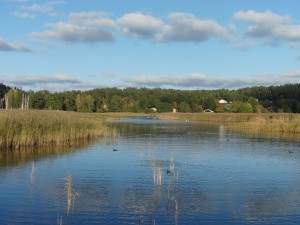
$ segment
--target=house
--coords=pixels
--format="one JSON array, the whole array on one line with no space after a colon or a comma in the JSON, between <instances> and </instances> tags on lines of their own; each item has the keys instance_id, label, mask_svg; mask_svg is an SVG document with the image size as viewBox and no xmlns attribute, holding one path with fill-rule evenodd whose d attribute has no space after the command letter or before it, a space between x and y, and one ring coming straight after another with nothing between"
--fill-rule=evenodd
<instances>
[{"instance_id":1,"label":"house","mask_svg":"<svg viewBox=\"0 0 300 225\"><path fill-rule=\"evenodd\" d=\"M207 109L203 111L205 112L203 113L214 113L214 111L209 109Z\"/></svg>"},{"instance_id":2,"label":"house","mask_svg":"<svg viewBox=\"0 0 300 225\"><path fill-rule=\"evenodd\" d=\"M224 104L228 104L228 102L226 100L222 99L218 101L219 103Z\"/></svg>"},{"instance_id":3,"label":"house","mask_svg":"<svg viewBox=\"0 0 300 225\"><path fill-rule=\"evenodd\" d=\"M157 108L153 107L150 108L152 112L156 113L157 112Z\"/></svg>"}]
</instances>

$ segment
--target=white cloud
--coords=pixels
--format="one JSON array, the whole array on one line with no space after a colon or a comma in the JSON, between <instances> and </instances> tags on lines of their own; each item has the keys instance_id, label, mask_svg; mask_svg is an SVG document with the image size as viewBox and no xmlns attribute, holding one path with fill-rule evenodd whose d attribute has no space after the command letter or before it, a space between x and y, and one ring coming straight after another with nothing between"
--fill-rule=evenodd
<instances>
[{"instance_id":1,"label":"white cloud","mask_svg":"<svg viewBox=\"0 0 300 225\"><path fill-rule=\"evenodd\" d=\"M66 4L66 2L64 1L52 1L44 4L33 4L29 5L23 4L19 7L19 11L14 12L14 15L20 18L25 19L31 19L36 18L37 14L41 14L50 16L51 17L57 16L59 14L55 12L55 10L54 6L59 5ZM25 0L15 0L20 3L24 3L29 2Z\"/></svg>"},{"instance_id":2,"label":"white cloud","mask_svg":"<svg viewBox=\"0 0 300 225\"><path fill-rule=\"evenodd\" d=\"M21 43L17 42L11 43L7 43L4 39L0 37L0 51L6 51L23 52L32 52L32 50L26 46Z\"/></svg>"},{"instance_id":3,"label":"white cloud","mask_svg":"<svg viewBox=\"0 0 300 225\"><path fill-rule=\"evenodd\" d=\"M0 75L0 82L12 87L21 87L25 90L32 90L36 91L41 90L57 91L78 90L89 90L93 89L98 88L112 87L116 85L111 83L91 82L85 82L78 79L72 76L67 75L63 74L54 74L50 75L44 75L16 76L4 76Z\"/></svg>"},{"instance_id":4,"label":"white cloud","mask_svg":"<svg viewBox=\"0 0 300 225\"><path fill-rule=\"evenodd\" d=\"M185 76L172 76L166 77L152 76L148 76L144 75L133 78L129 78L124 80L125 86L142 87L154 87L169 88L192 89L208 89L229 88L229 89L245 87L249 86L274 85L299 82L300 75L300 71L291 71L283 74L273 74L263 75L252 77L224 77L210 76L203 74L195 73Z\"/></svg>"},{"instance_id":5,"label":"white cloud","mask_svg":"<svg viewBox=\"0 0 300 225\"><path fill-rule=\"evenodd\" d=\"M282 74L283 79L284 78L293 79L300 79L300 71L290 71L284 74ZM299 59L300 61L300 56Z\"/></svg>"},{"instance_id":6,"label":"white cloud","mask_svg":"<svg viewBox=\"0 0 300 225\"><path fill-rule=\"evenodd\" d=\"M105 41L112 42L114 41L114 38L111 32L105 29L100 28L91 26L81 26L69 23L60 22L56 24L51 24L47 26L51 29L40 33L36 32L30 34L30 38L41 40L51 38L49 39L54 39L63 41L71 43L72 42L86 42L90 43L101 42Z\"/></svg>"},{"instance_id":7,"label":"white cloud","mask_svg":"<svg viewBox=\"0 0 300 225\"><path fill-rule=\"evenodd\" d=\"M55 75L45 76L14 76L6 77L2 78L3 82L10 84L12 84L15 86L31 86L43 84L49 84L66 83L70 84L71 83L78 83L80 82L76 79L72 77L62 74L53 74Z\"/></svg>"},{"instance_id":8,"label":"white cloud","mask_svg":"<svg viewBox=\"0 0 300 225\"><path fill-rule=\"evenodd\" d=\"M193 73L189 75L181 76L149 76L145 75L124 79L123 81L115 83L107 83L91 81L90 80L98 78L89 75L89 81L88 82L80 80L72 76L61 74L56 74L44 76L0 76L0 83L4 83L9 86L21 87L25 90L47 90L54 91L77 90L88 90L96 88L115 87L121 88L130 87L145 87L152 88L156 87L182 89L217 89L224 88L233 89L252 86L261 86L280 85L290 83L297 83L300 79L300 70L298 71L289 71L285 73L277 74L268 74L251 77L226 77L210 76L199 73Z\"/></svg>"},{"instance_id":9,"label":"white cloud","mask_svg":"<svg viewBox=\"0 0 300 225\"><path fill-rule=\"evenodd\" d=\"M70 43L77 43L81 42L85 43L106 42L114 42L114 37L111 29L115 27L115 23L104 15L103 13L95 12L89 12L91 13L84 12L79 13L69 13L69 21L65 22L60 22L53 24L47 24L47 30L43 32L34 32L30 34L30 38L36 39L40 41L44 41L50 39L58 40Z\"/></svg>"},{"instance_id":10,"label":"white cloud","mask_svg":"<svg viewBox=\"0 0 300 225\"><path fill-rule=\"evenodd\" d=\"M127 35L136 38L144 39L148 39L159 42L186 41L196 42L200 42L205 41L211 38L226 39L230 39L232 36L232 29L223 27L216 22L212 20L201 20L191 14L179 12L169 13L168 18L171 22L169 24L165 23L161 20L152 16L141 13L134 13L126 14L116 21L121 25L121 31Z\"/></svg>"},{"instance_id":11,"label":"white cloud","mask_svg":"<svg viewBox=\"0 0 300 225\"><path fill-rule=\"evenodd\" d=\"M292 24L292 20L290 16L287 15L283 16L278 15L270 11L262 12L257 12L253 10L247 11L239 11L234 14L233 19L238 20L244 20L253 24L246 28L245 33L250 36L258 38L265 38L269 42L273 44L278 40L295 41L300 41L300 24L298 25Z\"/></svg>"},{"instance_id":12,"label":"white cloud","mask_svg":"<svg viewBox=\"0 0 300 225\"><path fill-rule=\"evenodd\" d=\"M19 8L23 11L38 13L48 13L53 11L54 9L52 5L45 4L47 5L39 4L33 4L29 6L24 5L20 7L22 8Z\"/></svg>"},{"instance_id":13,"label":"white cloud","mask_svg":"<svg viewBox=\"0 0 300 225\"><path fill-rule=\"evenodd\" d=\"M73 86L80 85L82 82L75 78L71 76L69 76L62 74L52 74L54 75L42 76L1 76L0 78L0 82L5 84L9 86L21 87L25 90L47 90L54 91L71 90Z\"/></svg>"},{"instance_id":14,"label":"white cloud","mask_svg":"<svg viewBox=\"0 0 300 225\"><path fill-rule=\"evenodd\" d=\"M154 17L149 15L145 15L141 13L128 13L130 14L126 14L117 20L117 21L121 26L121 31L125 34L129 36L131 36L135 38L148 39L156 40L164 28L164 25L162 21Z\"/></svg>"},{"instance_id":15,"label":"white cloud","mask_svg":"<svg viewBox=\"0 0 300 225\"><path fill-rule=\"evenodd\" d=\"M20 12L16 11L15 13L14 11L14 15L17 17L24 19L34 19L36 16L37 15L26 12Z\"/></svg>"},{"instance_id":16,"label":"white cloud","mask_svg":"<svg viewBox=\"0 0 300 225\"><path fill-rule=\"evenodd\" d=\"M116 23L113 20L109 19L107 14L102 12L82 12L74 13L74 12L69 14L69 23L79 25L91 25L95 26L111 28L115 28L116 27Z\"/></svg>"},{"instance_id":17,"label":"white cloud","mask_svg":"<svg viewBox=\"0 0 300 225\"><path fill-rule=\"evenodd\" d=\"M166 34L166 40L171 41L186 41L199 42L207 40L214 37L220 39L228 39L232 38L230 30L223 27L216 22L212 20L201 20L195 17L194 15L186 13L177 12L169 14L168 18L169 18L171 22L169 26L168 32Z\"/></svg>"}]
</instances>

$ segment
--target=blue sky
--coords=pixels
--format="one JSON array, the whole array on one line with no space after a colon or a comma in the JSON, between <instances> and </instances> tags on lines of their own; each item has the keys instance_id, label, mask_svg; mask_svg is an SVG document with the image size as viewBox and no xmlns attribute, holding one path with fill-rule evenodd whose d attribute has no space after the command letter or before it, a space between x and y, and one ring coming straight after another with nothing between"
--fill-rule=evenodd
<instances>
[{"instance_id":1,"label":"blue sky","mask_svg":"<svg viewBox=\"0 0 300 225\"><path fill-rule=\"evenodd\" d=\"M294 0L188 0L126 0L59 0L55 1L31 0L0 0L0 82L7 85L21 87L25 90L37 90L46 89L52 91L75 90L86 90L95 88L112 87L124 88L129 87L136 87L188 89L203 89L236 88L260 85L276 85L300 82L300 0Z\"/></svg>"}]
</instances>

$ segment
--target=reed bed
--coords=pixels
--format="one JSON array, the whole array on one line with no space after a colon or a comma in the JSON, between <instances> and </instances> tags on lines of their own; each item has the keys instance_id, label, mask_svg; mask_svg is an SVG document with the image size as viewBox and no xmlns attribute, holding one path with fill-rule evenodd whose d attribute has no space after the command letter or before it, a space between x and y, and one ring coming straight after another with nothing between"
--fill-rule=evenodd
<instances>
[{"instance_id":1,"label":"reed bed","mask_svg":"<svg viewBox=\"0 0 300 225\"><path fill-rule=\"evenodd\" d=\"M165 120L171 120L202 121L219 122L226 123L230 129L237 130L245 130L259 132L267 132L265 133L276 132L285 133L300 134L300 114L282 113L266 113L262 114L252 113L219 113L221 114L213 113L167 113L165 114L159 114L158 117Z\"/></svg>"},{"instance_id":2,"label":"reed bed","mask_svg":"<svg viewBox=\"0 0 300 225\"><path fill-rule=\"evenodd\" d=\"M23 147L40 146L38 147L53 145L70 145L79 140L83 141L92 139L98 137L109 137L116 136L117 132L105 126L103 117L96 116L99 114L88 114L71 112L57 111L18 110L0 110L0 149L17 149Z\"/></svg>"}]
</instances>

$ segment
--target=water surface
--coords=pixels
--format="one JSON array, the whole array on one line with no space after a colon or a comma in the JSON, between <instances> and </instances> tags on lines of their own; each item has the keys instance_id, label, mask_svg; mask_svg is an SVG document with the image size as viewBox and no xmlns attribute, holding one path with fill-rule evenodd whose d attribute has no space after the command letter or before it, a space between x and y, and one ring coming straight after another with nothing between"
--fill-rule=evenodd
<instances>
[{"instance_id":1,"label":"water surface","mask_svg":"<svg viewBox=\"0 0 300 225\"><path fill-rule=\"evenodd\" d=\"M0 224L57 224L57 219L62 219L63 224L300 224L300 142L288 142L275 139L234 134L227 131L224 125L216 123L199 123L184 121L160 121L151 117L132 117L127 120L115 121L109 124L120 130L121 136L113 141L103 141L80 147L76 149L60 150L56 148L23 152L9 152L0 154ZM72 174L74 192L80 193L75 200L74 205L69 215L66 214L67 204L63 178ZM174 161L174 168L169 166Z\"/></svg>"}]
</instances>

